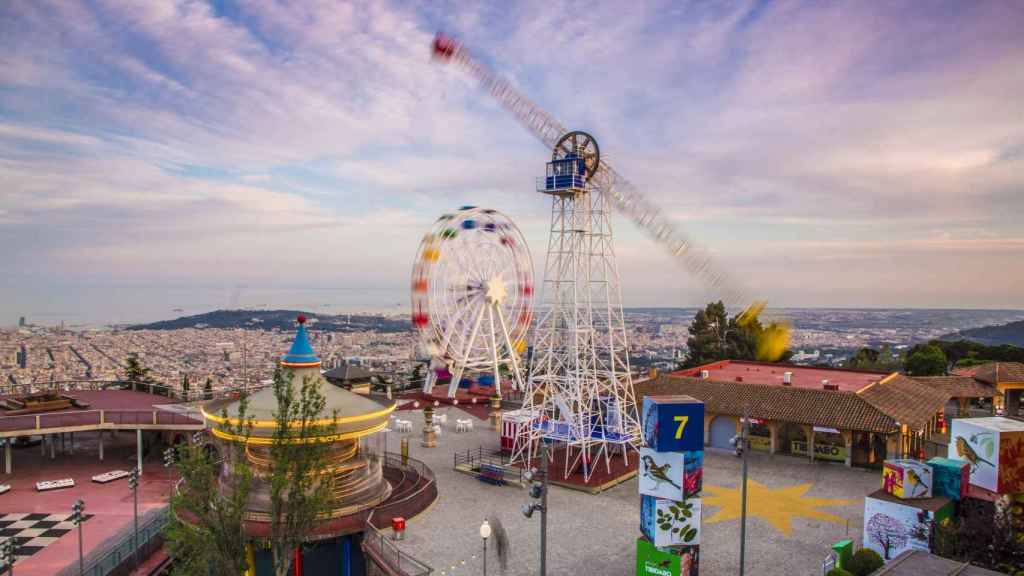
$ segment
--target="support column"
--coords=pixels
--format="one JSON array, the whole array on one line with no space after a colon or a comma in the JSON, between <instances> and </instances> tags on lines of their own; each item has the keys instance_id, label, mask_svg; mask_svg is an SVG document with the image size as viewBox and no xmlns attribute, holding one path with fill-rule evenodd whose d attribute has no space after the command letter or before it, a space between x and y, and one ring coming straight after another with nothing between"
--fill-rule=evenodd
<instances>
[{"instance_id":1,"label":"support column","mask_svg":"<svg viewBox=\"0 0 1024 576\"><path fill-rule=\"evenodd\" d=\"M140 477L143 469L143 431L138 428L136 437L137 443L137 467Z\"/></svg>"},{"instance_id":2,"label":"support column","mask_svg":"<svg viewBox=\"0 0 1024 576\"><path fill-rule=\"evenodd\" d=\"M815 460L814 455L814 444L815 434L813 426L804 426L805 435L809 459L812 463Z\"/></svg>"},{"instance_id":3,"label":"support column","mask_svg":"<svg viewBox=\"0 0 1024 576\"><path fill-rule=\"evenodd\" d=\"M98 444L99 452L99 460L102 461L104 460L104 431L99 429L99 440Z\"/></svg>"},{"instance_id":4,"label":"support column","mask_svg":"<svg viewBox=\"0 0 1024 576\"><path fill-rule=\"evenodd\" d=\"M705 412L703 425L704 427L704 445L709 447L710 443L710 425L715 415L706 413Z\"/></svg>"},{"instance_id":5,"label":"support column","mask_svg":"<svg viewBox=\"0 0 1024 576\"><path fill-rule=\"evenodd\" d=\"M55 440L54 435L49 435L50 452L50 456L51 460L55 459L56 451L56 444Z\"/></svg>"},{"instance_id":6,"label":"support column","mask_svg":"<svg viewBox=\"0 0 1024 576\"><path fill-rule=\"evenodd\" d=\"M12 450L13 438L7 438L5 441L5 446L4 450L5 454L5 473L8 475L12 474Z\"/></svg>"},{"instance_id":7,"label":"support column","mask_svg":"<svg viewBox=\"0 0 1024 576\"><path fill-rule=\"evenodd\" d=\"M778 449L778 423L774 422L768 422L767 424L770 434L770 454L775 455Z\"/></svg>"},{"instance_id":8,"label":"support column","mask_svg":"<svg viewBox=\"0 0 1024 576\"><path fill-rule=\"evenodd\" d=\"M74 432L70 432L69 435L69 449L68 454L73 456L74 452Z\"/></svg>"},{"instance_id":9,"label":"support column","mask_svg":"<svg viewBox=\"0 0 1024 576\"><path fill-rule=\"evenodd\" d=\"M489 415L490 419L490 426L498 431L501 426L502 407L501 402L501 395L495 394L490 399L490 403L491 411Z\"/></svg>"},{"instance_id":10,"label":"support column","mask_svg":"<svg viewBox=\"0 0 1024 576\"><path fill-rule=\"evenodd\" d=\"M853 436L854 433L851 431L841 431L841 435L844 441L846 451L845 458L845 462L844 462L847 467L852 467Z\"/></svg>"},{"instance_id":11,"label":"support column","mask_svg":"<svg viewBox=\"0 0 1024 576\"><path fill-rule=\"evenodd\" d=\"M47 437L47 435L43 434L41 436L40 449L41 447L41 456L45 457L46 453ZM38 430L38 425L37 428Z\"/></svg>"}]
</instances>

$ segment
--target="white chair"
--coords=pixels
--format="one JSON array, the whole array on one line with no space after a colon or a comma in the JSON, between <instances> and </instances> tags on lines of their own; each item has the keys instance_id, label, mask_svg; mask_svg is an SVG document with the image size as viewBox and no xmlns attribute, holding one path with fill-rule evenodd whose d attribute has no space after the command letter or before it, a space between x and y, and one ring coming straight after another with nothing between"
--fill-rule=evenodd
<instances>
[{"instance_id":1,"label":"white chair","mask_svg":"<svg viewBox=\"0 0 1024 576\"><path fill-rule=\"evenodd\" d=\"M436 414L435 413L434 418L435 423L443 425L447 425L447 418L448 420L447 414Z\"/></svg>"},{"instance_id":2,"label":"white chair","mask_svg":"<svg viewBox=\"0 0 1024 576\"><path fill-rule=\"evenodd\" d=\"M457 419L456 422L456 427L455 429L456 433L466 432L466 425L465 420L461 419Z\"/></svg>"}]
</instances>

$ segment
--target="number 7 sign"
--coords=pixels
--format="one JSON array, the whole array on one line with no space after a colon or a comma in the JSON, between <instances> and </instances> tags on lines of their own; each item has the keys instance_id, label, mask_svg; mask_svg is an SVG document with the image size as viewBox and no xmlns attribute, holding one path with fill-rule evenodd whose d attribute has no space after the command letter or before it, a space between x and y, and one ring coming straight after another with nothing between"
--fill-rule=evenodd
<instances>
[{"instance_id":1,"label":"number 7 sign","mask_svg":"<svg viewBox=\"0 0 1024 576\"><path fill-rule=\"evenodd\" d=\"M702 402L689 396L676 395L674 396L648 396L643 399L643 431L646 445L659 452L667 452L703 450L704 440L703 432L704 406Z\"/></svg>"}]
</instances>

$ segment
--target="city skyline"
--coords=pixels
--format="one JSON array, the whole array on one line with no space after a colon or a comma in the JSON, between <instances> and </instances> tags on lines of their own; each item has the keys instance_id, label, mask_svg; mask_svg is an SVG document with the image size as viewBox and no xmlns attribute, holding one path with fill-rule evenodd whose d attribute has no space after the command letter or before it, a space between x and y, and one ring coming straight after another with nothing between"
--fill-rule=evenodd
<instances>
[{"instance_id":1,"label":"city skyline","mask_svg":"<svg viewBox=\"0 0 1024 576\"><path fill-rule=\"evenodd\" d=\"M4 5L0 89L0 236L10 272L0 284L0 316L12 319L42 311L72 316L97 307L138 309L137 320L157 319L171 309L295 304L316 299L282 297L263 303L267 292L322 291L333 306L372 309L407 307L410 268L420 238L438 215L469 202L508 212L527 235L539 271L546 241L548 204L531 188L549 155L459 72L429 62L429 41L438 29L449 31L569 126L593 132L620 170L663 206L745 281L749 292L777 306L1024 308L1024 238L1018 225L1024 210L1024 122L1013 96L1024 88L1024 43L1018 36L1024 9L1010 3L916 4L810 3L639 4L625 14L614 3L572 8L540 4L457 6L375 2L352 6L226 2L131 5L114 2ZM626 306L695 306L713 299L623 218L614 219ZM300 266L314 271L294 280L290 272Z\"/></svg>"}]
</instances>

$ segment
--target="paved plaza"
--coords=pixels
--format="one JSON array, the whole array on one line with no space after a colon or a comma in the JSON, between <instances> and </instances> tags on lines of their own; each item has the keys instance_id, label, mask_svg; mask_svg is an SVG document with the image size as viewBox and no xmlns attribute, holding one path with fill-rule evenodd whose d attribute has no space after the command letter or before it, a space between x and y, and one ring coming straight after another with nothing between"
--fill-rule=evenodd
<instances>
[{"instance_id":1,"label":"paved plaza","mask_svg":"<svg viewBox=\"0 0 1024 576\"><path fill-rule=\"evenodd\" d=\"M821 563L833 542L849 537L859 542L862 524L863 496L879 487L879 473L787 456L750 455L746 567L764 575L820 574ZM497 449L498 433L477 419L472 433L454 433L454 419L469 417L454 407L435 449L419 446L422 413L403 411L397 417L414 421L413 434L390 433L390 449L396 452L400 436L409 436L411 455L426 462L436 473L439 495L434 507L409 522L406 539L399 547L434 567L436 574L448 576L480 575L482 565L479 526L485 516L498 516L507 531L510 547L507 575L536 574L539 560L539 514L527 520L519 510L529 499L527 491L514 486L494 487L453 469L453 452L479 448ZM549 497L548 575L622 576L635 573L635 541L639 534L640 499L635 478L595 496L553 485ZM737 573L738 568L740 460L731 454L709 450L705 453L703 528L701 538L701 574L709 575ZM488 574L500 574L491 548L488 560Z\"/></svg>"}]
</instances>

